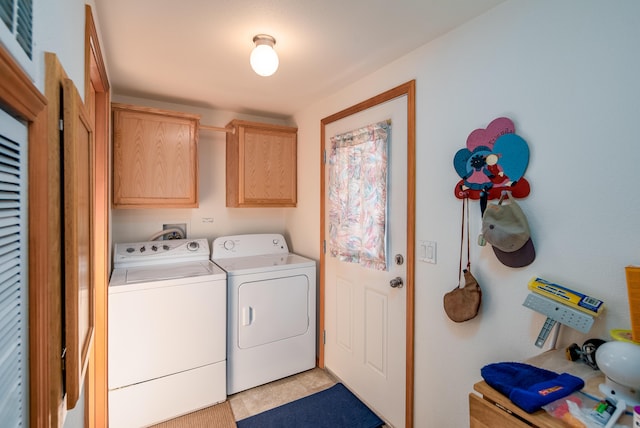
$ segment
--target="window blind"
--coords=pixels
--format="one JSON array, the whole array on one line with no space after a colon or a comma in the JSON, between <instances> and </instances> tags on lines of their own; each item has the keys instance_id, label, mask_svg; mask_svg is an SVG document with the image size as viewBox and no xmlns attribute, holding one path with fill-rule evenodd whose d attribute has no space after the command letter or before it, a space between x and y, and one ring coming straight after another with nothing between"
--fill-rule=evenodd
<instances>
[{"instance_id":1,"label":"window blind","mask_svg":"<svg viewBox=\"0 0 640 428\"><path fill-rule=\"evenodd\" d=\"M28 321L27 256L27 127L0 109L0 425L4 427L28 427Z\"/></svg>"}]
</instances>

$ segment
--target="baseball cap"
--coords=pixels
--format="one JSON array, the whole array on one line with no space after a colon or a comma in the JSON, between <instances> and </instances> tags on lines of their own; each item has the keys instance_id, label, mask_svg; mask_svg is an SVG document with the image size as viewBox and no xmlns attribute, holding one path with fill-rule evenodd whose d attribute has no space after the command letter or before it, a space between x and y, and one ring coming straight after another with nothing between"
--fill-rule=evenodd
<instances>
[{"instance_id":1,"label":"baseball cap","mask_svg":"<svg viewBox=\"0 0 640 428\"><path fill-rule=\"evenodd\" d=\"M491 245L498 260L505 265L511 267L523 267L532 263L535 258L535 249L531 239L529 226L525 214L513 198L509 198L509 203L488 204L483 215L482 232L484 239Z\"/></svg>"}]
</instances>

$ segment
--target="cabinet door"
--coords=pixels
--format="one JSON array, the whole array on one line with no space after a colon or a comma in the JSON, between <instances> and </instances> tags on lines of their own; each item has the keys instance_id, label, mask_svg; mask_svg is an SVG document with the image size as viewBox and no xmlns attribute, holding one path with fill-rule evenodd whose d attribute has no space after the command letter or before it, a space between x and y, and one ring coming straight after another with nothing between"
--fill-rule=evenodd
<instances>
[{"instance_id":1,"label":"cabinet door","mask_svg":"<svg viewBox=\"0 0 640 428\"><path fill-rule=\"evenodd\" d=\"M63 86L63 114L64 118L63 153L64 247L64 295L66 362L66 377L67 409L74 408L77 404L88 367L91 345L94 335L95 282L93 276L93 247L94 181L94 135L91 121L75 86L72 80L65 78Z\"/></svg>"},{"instance_id":2,"label":"cabinet door","mask_svg":"<svg viewBox=\"0 0 640 428\"><path fill-rule=\"evenodd\" d=\"M297 128L286 126L238 120L233 120L226 126L234 131L227 134L226 147L226 202L228 207L295 207L297 202Z\"/></svg>"},{"instance_id":3,"label":"cabinet door","mask_svg":"<svg viewBox=\"0 0 640 428\"><path fill-rule=\"evenodd\" d=\"M240 167L241 182L240 191L240 198L242 203L249 204L288 206L295 206L296 202L296 134L288 132L271 131L252 128L244 128L240 131L242 163Z\"/></svg>"},{"instance_id":4,"label":"cabinet door","mask_svg":"<svg viewBox=\"0 0 640 428\"><path fill-rule=\"evenodd\" d=\"M154 109L123 107L114 104L113 114L114 124L114 172L113 176L114 190L114 206L126 208L151 207L198 207L197 194L197 133L198 117L184 114L166 112Z\"/></svg>"}]
</instances>

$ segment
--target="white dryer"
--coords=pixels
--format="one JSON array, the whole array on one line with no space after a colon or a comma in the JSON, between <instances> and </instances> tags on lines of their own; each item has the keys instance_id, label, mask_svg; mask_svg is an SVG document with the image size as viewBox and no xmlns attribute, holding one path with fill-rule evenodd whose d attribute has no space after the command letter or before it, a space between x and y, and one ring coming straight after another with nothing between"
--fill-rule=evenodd
<instances>
[{"instance_id":1,"label":"white dryer","mask_svg":"<svg viewBox=\"0 0 640 428\"><path fill-rule=\"evenodd\" d=\"M277 234L253 234L218 237L212 243L212 260L227 272L228 302L227 369L227 394L232 394L313 368L316 360L316 261L289 252L284 236Z\"/></svg>"},{"instance_id":2,"label":"white dryer","mask_svg":"<svg viewBox=\"0 0 640 428\"><path fill-rule=\"evenodd\" d=\"M226 400L226 273L209 260L210 251L207 239L188 240L184 239L120 244L114 244L114 267L108 289L108 359L109 419L111 428L146 426L182 415Z\"/></svg>"}]
</instances>

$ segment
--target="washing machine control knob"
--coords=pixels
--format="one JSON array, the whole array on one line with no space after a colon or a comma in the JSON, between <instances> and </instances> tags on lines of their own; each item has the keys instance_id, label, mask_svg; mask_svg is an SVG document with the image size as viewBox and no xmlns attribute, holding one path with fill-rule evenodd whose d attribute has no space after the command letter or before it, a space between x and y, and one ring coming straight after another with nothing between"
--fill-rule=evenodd
<instances>
[{"instance_id":1,"label":"washing machine control knob","mask_svg":"<svg viewBox=\"0 0 640 428\"><path fill-rule=\"evenodd\" d=\"M196 251L199 247L199 243L196 241L189 241L191 242L187 243L187 249L191 251Z\"/></svg>"},{"instance_id":2,"label":"washing machine control knob","mask_svg":"<svg viewBox=\"0 0 640 428\"><path fill-rule=\"evenodd\" d=\"M232 250L235 246L235 244L233 240L225 240L223 244L223 247L227 250Z\"/></svg>"}]
</instances>

